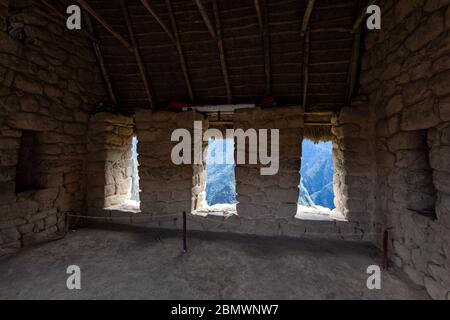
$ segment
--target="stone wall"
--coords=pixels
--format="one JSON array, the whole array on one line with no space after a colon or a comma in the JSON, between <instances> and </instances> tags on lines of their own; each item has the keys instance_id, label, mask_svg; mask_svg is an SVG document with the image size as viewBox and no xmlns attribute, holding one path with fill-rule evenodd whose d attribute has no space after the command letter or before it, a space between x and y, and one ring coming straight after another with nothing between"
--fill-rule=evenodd
<instances>
[{"instance_id":1,"label":"stone wall","mask_svg":"<svg viewBox=\"0 0 450 320\"><path fill-rule=\"evenodd\" d=\"M398 267L402 268L415 283L425 286L431 297L438 299L450 298L450 160L449 136L450 120L450 9L448 0L403 0L399 1L382 1L382 30L368 32L365 43L367 49L362 59L361 92L369 95L370 107L376 119L377 202L375 220L377 232L381 235L384 230L389 231L389 246L390 257ZM377 241L381 246L381 237Z\"/></svg>"},{"instance_id":2,"label":"stone wall","mask_svg":"<svg viewBox=\"0 0 450 320\"><path fill-rule=\"evenodd\" d=\"M103 112L93 115L90 119L88 130L88 158L87 171L88 175L87 184L87 204L88 212L92 214L97 214L105 208L122 204L130 198L132 169L131 150L132 140L134 132L133 125L133 118L117 114Z\"/></svg>"},{"instance_id":3,"label":"stone wall","mask_svg":"<svg viewBox=\"0 0 450 320\"><path fill-rule=\"evenodd\" d=\"M299 107L279 107L271 109L254 109L238 110L234 116L234 129L280 129L280 162L278 174L262 176L260 171L261 165L236 165L237 216L226 217L210 216L205 217L189 214L204 197L205 164L195 165L174 165L170 158L172 149L178 142L171 142L171 134L175 129L185 128L193 135L194 131L193 126L194 120L202 120L202 116L194 113L185 113L141 111L136 113L135 120L137 131L139 160L141 213L123 212L122 216L130 218L123 223L135 223L164 228L181 228L181 212L188 212L188 229L251 234L270 236L287 236L301 238L327 238L370 241L372 237L367 215L362 214L360 208L355 207L345 212L352 218L350 222L342 221L307 221L294 218L297 210L298 190L300 179L301 142L303 135L303 109ZM348 195L353 192L359 193L362 189L348 181L344 181L349 187L342 188L350 200L357 199L359 195ZM340 122L336 121L336 132L346 127L348 117L343 116ZM203 120L202 131L208 129L208 123ZM370 207L371 200L366 199L365 206ZM246 148L247 157L250 151ZM342 166L348 166L346 161Z\"/></svg>"},{"instance_id":4,"label":"stone wall","mask_svg":"<svg viewBox=\"0 0 450 320\"><path fill-rule=\"evenodd\" d=\"M349 222L354 223L355 227L360 229L366 233L372 231L372 219L375 205L374 193L375 173L373 139L373 134L371 115L370 110L364 97L359 97L354 99L352 106L342 108L341 112L337 116L333 117L332 133L334 137L333 146L333 157L335 173L334 176L334 192L335 198L334 202L337 210L343 214Z\"/></svg>"},{"instance_id":5,"label":"stone wall","mask_svg":"<svg viewBox=\"0 0 450 320\"><path fill-rule=\"evenodd\" d=\"M67 212L79 212L84 208L85 182L86 136L89 114L104 97L101 77L95 66L96 62L95 56L91 50L90 41L77 33L67 32L63 22L45 12L40 1L17 1L13 3L18 9L10 18L22 32L15 33L26 36L21 40L15 40L5 30L5 18L10 12L0 4L0 200L0 255L13 251L25 245L45 239L60 231L64 224L63 214ZM35 150L36 162L33 175L38 179L39 189L16 193L15 179L22 134L23 130L31 130L36 142Z\"/></svg>"},{"instance_id":6,"label":"stone wall","mask_svg":"<svg viewBox=\"0 0 450 320\"><path fill-rule=\"evenodd\" d=\"M303 108L299 107L263 109L259 108L235 110L234 119L234 130L241 129L245 131L249 129L255 129L258 134L258 129L267 129L267 137L271 136L270 129L279 129L279 168L276 175L262 175L261 168L267 166L261 165L258 155L258 164L248 164L251 151L247 141L245 148L246 164L237 163L235 177L236 177L237 211L242 218L254 218L271 220L277 218L293 219L296 214L299 194L299 176L301 157L301 142L303 138ZM235 140L236 149L241 148ZM268 142L268 150L272 144ZM258 135L258 144L261 139Z\"/></svg>"},{"instance_id":7,"label":"stone wall","mask_svg":"<svg viewBox=\"0 0 450 320\"><path fill-rule=\"evenodd\" d=\"M148 111L138 111L135 116L138 143L141 210L143 214L158 215L165 215L180 214L184 211L190 213L193 208L192 196L193 192L192 188L197 185L193 164L187 164L175 165L171 159L172 148L179 142L171 142L171 136L174 130L183 128L189 131L192 137L192 143L194 138L194 121L203 121L203 117L200 113L190 112L179 113L163 111L156 112ZM192 161L195 155L192 151Z\"/></svg>"}]
</instances>

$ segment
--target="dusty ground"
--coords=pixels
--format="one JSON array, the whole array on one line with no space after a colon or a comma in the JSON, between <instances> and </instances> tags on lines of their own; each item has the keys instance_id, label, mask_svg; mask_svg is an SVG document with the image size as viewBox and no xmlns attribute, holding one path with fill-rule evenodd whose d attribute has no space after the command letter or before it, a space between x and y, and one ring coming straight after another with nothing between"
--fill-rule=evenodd
<instances>
[{"instance_id":1,"label":"dusty ground","mask_svg":"<svg viewBox=\"0 0 450 320\"><path fill-rule=\"evenodd\" d=\"M181 252L181 240L178 231L161 231L137 227L124 227L105 225L101 227L72 231L65 239L26 249L17 254L0 258L0 299L220 299L428 299L426 292L417 288L392 271L382 273L382 289L370 291L366 286L366 267L372 264L381 264L376 251L370 244L319 240L305 240L281 238L267 238L208 233L191 232L188 239L189 251L186 255ZM80 265L82 290L69 291L66 286L66 270L69 265Z\"/></svg>"}]
</instances>

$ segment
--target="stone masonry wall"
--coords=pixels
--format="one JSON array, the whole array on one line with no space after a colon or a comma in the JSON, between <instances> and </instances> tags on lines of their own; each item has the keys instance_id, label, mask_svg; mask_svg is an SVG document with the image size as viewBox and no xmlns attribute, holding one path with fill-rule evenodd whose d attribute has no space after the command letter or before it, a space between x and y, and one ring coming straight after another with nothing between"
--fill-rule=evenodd
<instances>
[{"instance_id":1,"label":"stone masonry wall","mask_svg":"<svg viewBox=\"0 0 450 320\"><path fill-rule=\"evenodd\" d=\"M148 111L138 111L135 116L138 143L139 165L141 210L143 214L158 215L165 215L180 214L184 211L190 213L192 209L192 195L195 184L194 165L190 164L175 165L171 159L172 148L179 142L171 142L172 131L179 128L187 129L191 134L193 143L194 135L194 121L203 121L203 117L200 113L190 112L179 113L163 111L156 112ZM192 160L194 155L192 151Z\"/></svg>"},{"instance_id":2,"label":"stone masonry wall","mask_svg":"<svg viewBox=\"0 0 450 320\"><path fill-rule=\"evenodd\" d=\"M377 230L380 235L386 229L389 233L389 246L390 257L396 265L404 270L414 282L425 287L432 298L439 299L450 298L450 139L450 9L448 0L403 0L398 1L381 1L382 15L382 29L378 31L369 31L365 43L367 48L362 61L361 92L368 94L371 109L376 119L377 202L375 220ZM377 241L381 246L381 237Z\"/></svg>"},{"instance_id":3,"label":"stone masonry wall","mask_svg":"<svg viewBox=\"0 0 450 320\"><path fill-rule=\"evenodd\" d=\"M265 109L257 108L236 110L234 117L234 128L244 130L255 129L258 134L258 129L268 129L267 136L270 137L270 129L279 129L279 141L278 145L280 158L278 174L273 175L262 175L260 169L264 165L259 164L242 164L237 163L235 177L236 177L237 211L242 218L264 218L268 220L279 218L293 219L296 213L299 194L299 175L301 156L301 142L303 138L303 107L292 107L288 108L279 108ZM248 163L250 151L247 141L245 151L247 162ZM235 149L240 148L235 138ZM267 149L270 149L270 142ZM258 135L258 144L260 140Z\"/></svg>"},{"instance_id":4,"label":"stone masonry wall","mask_svg":"<svg viewBox=\"0 0 450 320\"><path fill-rule=\"evenodd\" d=\"M88 128L88 145L87 188L89 191L87 195L87 204L88 212L92 214L97 214L104 211L102 209L121 204L130 198L132 169L131 150L132 140L134 132L133 127L133 118L117 114L104 112L95 114L91 117Z\"/></svg>"},{"instance_id":5,"label":"stone masonry wall","mask_svg":"<svg viewBox=\"0 0 450 320\"><path fill-rule=\"evenodd\" d=\"M353 223L355 228L359 229L363 232L370 233L372 230L372 220L375 204L374 194L375 172L373 142L373 132L371 124L371 114L364 97L359 97L354 99L352 106L342 108L340 113L332 119L332 133L334 136L333 146L334 176L334 192L335 198L334 202L338 211L345 215L348 221Z\"/></svg>"},{"instance_id":6,"label":"stone masonry wall","mask_svg":"<svg viewBox=\"0 0 450 320\"><path fill-rule=\"evenodd\" d=\"M287 236L301 238L327 238L371 241L370 228L366 226L367 216L361 213L361 208L354 206L347 212L352 221L307 221L294 218L297 208L301 147L303 132L303 109L299 107L278 107L273 109L250 109L237 111L235 115L235 129L259 128L264 129L280 129L280 166L278 174L274 176L260 176L260 165L237 165L236 170L237 209L238 215L228 217L188 215L188 229L274 236ZM186 113L139 111L135 116L137 132L139 158L141 213L123 212L122 215L130 218L123 223L145 223L150 227L173 228L181 228L181 214L184 210L189 214L195 207L195 203L204 196L202 189L204 185L204 165L174 165L170 158L172 147L177 143L170 141L171 133L178 128L185 128L193 134L193 120L202 120L202 116L194 113ZM357 185L346 181L346 196L351 192L361 192ZM348 121L344 115L340 124L336 123L337 132L355 119ZM209 127L204 120L203 131ZM363 205L370 207L368 199ZM347 199L357 199L356 195Z\"/></svg>"},{"instance_id":7,"label":"stone masonry wall","mask_svg":"<svg viewBox=\"0 0 450 320\"><path fill-rule=\"evenodd\" d=\"M67 32L63 23L57 18L49 18L40 1L13 1L16 8L13 14L0 4L0 204L0 255L14 251L21 247L47 238L60 231L64 224L63 214L67 212L78 212L84 208L85 182L86 137L88 117L98 103L105 98L100 75L96 68L96 60L91 48L90 41L78 33ZM23 130L31 130L36 140L35 150L37 162L32 175L39 178L39 190L31 190L19 193L15 192L15 179L22 134ZM14 40L8 32L4 32L7 15L10 22L14 22L26 37L21 40Z\"/></svg>"}]
</instances>

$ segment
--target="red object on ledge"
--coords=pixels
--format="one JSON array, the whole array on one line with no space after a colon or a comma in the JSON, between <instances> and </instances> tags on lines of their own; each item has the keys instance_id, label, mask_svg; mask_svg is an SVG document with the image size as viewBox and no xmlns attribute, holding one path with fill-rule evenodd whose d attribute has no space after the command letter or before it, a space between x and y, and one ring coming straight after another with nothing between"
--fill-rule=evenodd
<instances>
[{"instance_id":1,"label":"red object on ledge","mask_svg":"<svg viewBox=\"0 0 450 320\"><path fill-rule=\"evenodd\" d=\"M179 111L183 111L184 108L188 108L192 107L192 104L183 102L173 101L171 102L170 102L168 106L169 110Z\"/></svg>"},{"instance_id":2,"label":"red object on ledge","mask_svg":"<svg viewBox=\"0 0 450 320\"><path fill-rule=\"evenodd\" d=\"M277 104L274 96L266 96L259 102L259 106L264 107L276 106Z\"/></svg>"}]
</instances>

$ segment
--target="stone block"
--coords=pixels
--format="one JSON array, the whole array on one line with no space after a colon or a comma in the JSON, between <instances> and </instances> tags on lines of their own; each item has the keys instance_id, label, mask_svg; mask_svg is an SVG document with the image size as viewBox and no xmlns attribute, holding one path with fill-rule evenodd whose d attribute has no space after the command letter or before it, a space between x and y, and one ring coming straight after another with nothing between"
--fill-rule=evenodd
<instances>
[{"instance_id":1,"label":"stone block","mask_svg":"<svg viewBox=\"0 0 450 320\"><path fill-rule=\"evenodd\" d=\"M412 51L416 51L420 49L437 37L443 32L444 26L444 18L442 12L436 12L418 26L418 28L406 39L405 44L408 49Z\"/></svg>"},{"instance_id":2,"label":"stone block","mask_svg":"<svg viewBox=\"0 0 450 320\"><path fill-rule=\"evenodd\" d=\"M429 159L428 150L399 150L396 154L396 160L395 165L398 167L417 169L425 169L429 168Z\"/></svg>"},{"instance_id":3,"label":"stone block","mask_svg":"<svg viewBox=\"0 0 450 320\"><path fill-rule=\"evenodd\" d=\"M432 168L436 170L443 171L450 173L450 147L446 146L441 146L443 147L436 147L431 149L430 158L430 163Z\"/></svg>"},{"instance_id":4,"label":"stone block","mask_svg":"<svg viewBox=\"0 0 450 320\"><path fill-rule=\"evenodd\" d=\"M447 96L450 92L450 86L448 85L450 82L450 70L448 70L433 76L430 80L429 85L433 92L440 97L442 97Z\"/></svg>"},{"instance_id":5,"label":"stone block","mask_svg":"<svg viewBox=\"0 0 450 320\"><path fill-rule=\"evenodd\" d=\"M428 293L432 299L439 300L446 300L447 298L448 290L449 292L448 288L443 285L429 276L425 276L424 281L425 287Z\"/></svg>"},{"instance_id":6,"label":"stone block","mask_svg":"<svg viewBox=\"0 0 450 320\"><path fill-rule=\"evenodd\" d=\"M450 229L450 195L446 194L440 193L436 204L436 213L439 223L445 227Z\"/></svg>"},{"instance_id":7,"label":"stone block","mask_svg":"<svg viewBox=\"0 0 450 320\"><path fill-rule=\"evenodd\" d=\"M432 127L436 125L440 122L439 116L435 112L435 103L434 98L430 97L404 110L401 115L401 129L405 131L427 129Z\"/></svg>"},{"instance_id":8,"label":"stone block","mask_svg":"<svg viewBox=\"0 0 450 320\"><path fill-rule=\"evenodd\" d=\"M25 130L44 131L51 131L56 129L58 125L56 121L46 116L30 113L21 112L13 114L9 119L8 125L13 128Z\"/></svg>"},{"instance_id":9,"label":"stone block","mask_svg":"<svg viewBox=\"0 0 450 320\"><path fill-rule=\"evenodd\" d=\"M427 148L426 143L427 135L426 137L426 132L422 131L415 131L411 132L400 132L398 133L388 140L388 146L390 151L395 152L399 150L410 150L425 149Z\"/></svg>"},{"instance_id":10,"label":"stone block","mask_svg":"<svg viewBox=\"0 0 450 320\"><path fill-rule=\"evenodd\" d=\"M426 79L422 79L417 81L409 83L405 86L404 87L402 93L402 101L404 102L405 106L410 106L419 102L423 100L429 96L429 93ZM397 109L400 106L396 106Z\"/></svg>"},{"instance_id":11,"label":"stone block","mask_svg":"<svg viewBox=\"0 0 450 320\"><path fill-rule=\"evenodd\" d=\"M439 102L439 114L442 121L450 121L450 96L446 96L448 97L442 98Z\"/></svg>"}]
</instances>

